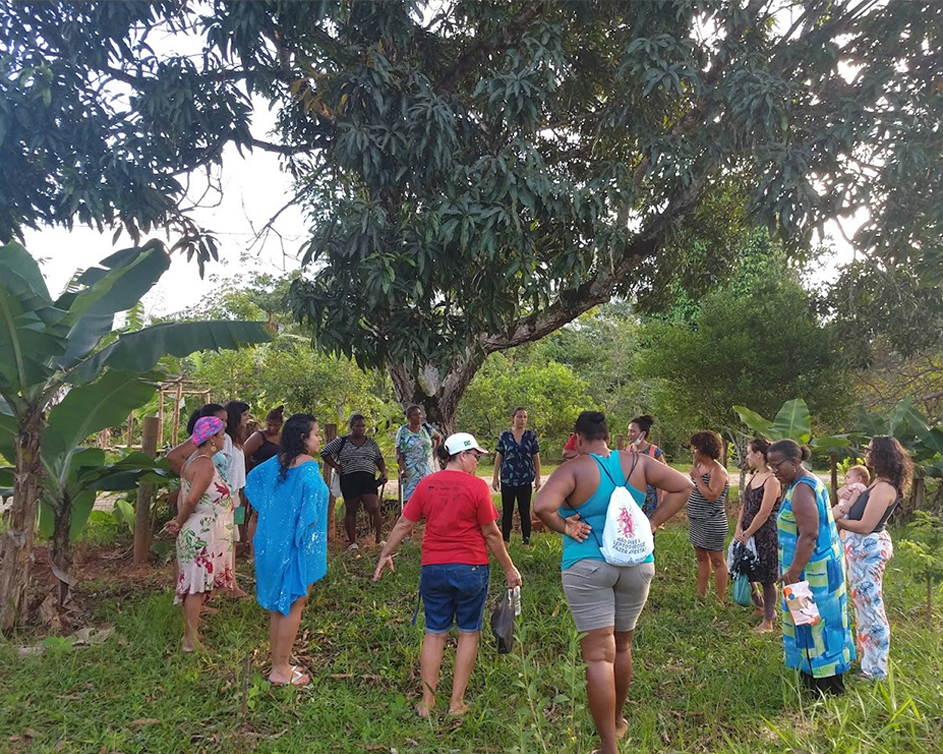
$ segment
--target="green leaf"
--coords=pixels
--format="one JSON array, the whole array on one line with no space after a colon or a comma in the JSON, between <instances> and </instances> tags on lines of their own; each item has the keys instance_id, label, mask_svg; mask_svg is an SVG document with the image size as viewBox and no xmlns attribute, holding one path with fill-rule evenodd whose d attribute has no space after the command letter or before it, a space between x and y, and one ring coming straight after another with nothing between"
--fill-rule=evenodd
<instances>
[{"instance_id":1,"label":"green leaf","mask_svg":"<svg viewBox=\"0 0 943 754\"><path fill-rule=\"evenodd\" d=\"M110 370L95 382L70 389L61 402L49 412L47 425L43 432L43 456L49 466L54 467L60 484L64 483L74 455L81 443L92 434L124 422L130 411L142 405L152 398L156 390L156 386L139 379L137 374Z\"/></svg>"},{"instance_id":2,"label":"green leaf","mask_svg":"<svg viewBox=\"0 0 943 754\"><path fill-rule=\"evenodd\" d=\"M10 407L1 397L0 399L0 456L13 465L15 461L15 440L18 433L18 425Z\"/></svg>"},{"instance_id":3,"label":"green leaf","mask_svg":"<svg viewBox=\"0 0 943 754\"><path fill-rule=\"evenodd\" d=\"M29 308L30 303L19 297L8 287L9 280L0 276L0 390L8 397L19 394L25 397L48 380L55 372L48 362L50 358L64 351L64 341L50 332L38 314Z\"/></svg>"},{"instance_id":4,"label":"green leaf","mask_svg":"<svg viewBox=\"0 0 943 754\"><path fill-rule=\"evenodd\" d=\"M114 267L96 278L89 275L96 270L88 270L79 279L79 283L94 279L94 283L78 294L73 301L64 323L71 325L68 335L68 347L60 363L65 369L72 366L91 352L103 337L112 331L115 314L133 308L168 269L170 264L169 256L162 250L162 244L151 244L143 248L130 249L113 255L100 264Z\"/></svg>"},{"instance_id":5,"label":"green leaf","mask_svg":"<svg viewBox=\"0 0 943 754\"><path fill-rule=\"evenodd\" d=\"M15 242L0 246L0 282L12 295L26 303L28 309L32 310L52 305L52 300L38 264L21 244Z\"/></svg>"},{"instance_id":6,"label":"green leaf","mask_svg":"<svg viewBox=\"0 0 943 754\"><path fill-rule=\"evenodd\" d=\"M943 430L939 427L932 427L922 439L923 445L928 449L938 454L943 455Z\"/></svg>"},{"instance_id":7,"label":"green leaf","mask_svg":"<svg viewBox=\"0 0 943 754\"><path fill-rule=\"evenodd\" d=\"M800 398L787 401L782 407L775 418L771 427L771 439L777 440L782 439L792 439L801 444L807 443L811 436L811 417L805 401Z\"/></svg>"},{"instance_id":8,"label":"green leaf","mask_svg":"<svg viewBox=\"0 0 943 754\"><path fill-rule=\"evenodd\" d=\"M896 405L891 414L888 425L890 434L899 440L907 442L915 437L923 437L929 432L929 428L926 417L913 406L912 398L908 396Z\"/></svg>"},{"instance_id":9,"label":"green leaf","mask_svg":"<svg viewBox=\"0 0 943 754\"><path fill-rule=\"evenodd\" d=\"M756 412L742 406L733 406L733 410L737 413L743 423L760 437L769 437L772 423Z\"/></svg>"},{"instance_id":10,"label":"green leaf","mask_svg":"<svg viewBox=\"0 0 943 754\"><path fill-rule=\"evenodd\" d=\"M263 322L210 321L203 322L163 323L134 332L121 335L118 340L82 363L69 375L68 380L76 384L82 384L94 379L107 366L113 369L131 372L142 372L152 369L164 355L182 357L201 350L235 349L247 344L267 342L270 338Z\"/></svg>"}]
</instances>

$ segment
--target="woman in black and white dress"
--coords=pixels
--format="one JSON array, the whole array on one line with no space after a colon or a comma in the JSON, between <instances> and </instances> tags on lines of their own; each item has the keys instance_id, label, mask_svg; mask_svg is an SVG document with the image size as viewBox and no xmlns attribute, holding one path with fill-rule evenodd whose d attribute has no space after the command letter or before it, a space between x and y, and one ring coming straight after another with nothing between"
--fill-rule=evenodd
<instances>
[{"instance_id":1,"label":"woman in black and white dress","mask_svg":"<svg viewBox=\"0 0 943 754\"><path fill-rule=\"evenodd\" d=\"M717 602L723 603L728 581L728 573L724 555L724 549L728 528L725 505L729 487L727 471L718 460L721 455L721 438L713 431L699 431L690 438L693 462L689 474L695 486L690 495L687 505L687 513L689 520L689 541L694 549L697 561L697 592L702 599L706 598L711 572L713 569Z\"/></svg>"},{"instance_id":2,"label":"woman in black and white dress","mask_svg":"<svg viewBox=\"0 0 943 754\"><path fill-rule=\"evenodd\" d=\"M340 474L340 485L345 507L344 525L348 540L348 550L358 549L356 534L356 517L362 501L363 506L373 523L377 545L383 544L382 533L382 517L377 489L388 480L385 463L376 440L365 435L365 418L359 414L353 414L349 421L350 434L333 439L319 452L325 463ZM375 475L376 468L380 471L379 481Z\"/></svg>"}]
</instances>

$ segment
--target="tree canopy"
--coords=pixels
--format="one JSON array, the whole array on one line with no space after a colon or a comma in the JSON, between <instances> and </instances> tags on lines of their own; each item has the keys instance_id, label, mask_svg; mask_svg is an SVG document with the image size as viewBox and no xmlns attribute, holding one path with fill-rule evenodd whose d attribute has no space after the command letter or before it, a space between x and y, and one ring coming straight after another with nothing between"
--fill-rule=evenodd
<instances>
[{"instance_id":1,"label":"tree canopy","mask_svg":"<svg viewBox=\"0 0 943 754\"><path fill-rule=\"evenodd\" d=\"M670 279L668 263L690 230L712 239L713 261L722 261L730 247L723 239L741 223L765 223L800 247L829 219L867 208L871 217L854 239L888 271L901 263L930 270L940 253L941 223L943 5L902 0L661 0L657 2L333 1L302 3L16 3L6 0L0 24L4 102L0 114L0 179L9 187L0 210L0 235L40 222L120 222L133 228L182 219L187 175L217 163L225 145L271 149L283 157L312 223L304 258L312 273L293 286L294 315L310 324L321 345L367 366L389 367L400 400L423 400L431 414L450 421L460 395L486 355L543 336L616 294L650 293ZM249 132L251 95L266 99L279 110L275 139L266 143ZM160 52L155 29L188 35L198 53L176 56ZM183 243L203 259L214 250L187 226Z\"/></svg>"}]
</instances>

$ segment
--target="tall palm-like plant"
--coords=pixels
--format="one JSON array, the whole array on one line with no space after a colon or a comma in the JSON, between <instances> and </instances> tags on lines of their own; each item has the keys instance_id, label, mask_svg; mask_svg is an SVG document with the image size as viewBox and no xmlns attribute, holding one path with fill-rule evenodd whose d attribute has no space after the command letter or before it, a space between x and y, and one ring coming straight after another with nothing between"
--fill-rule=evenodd
<instances>
[{"instance_id":1,"label":"tall palm-like plant","mask_svg":"<svg viewBox=\"0 0 943 754\"><path fill-rule=\"evenodd\" d=\"M19 243L0 246L0 455L13 462L13 506L5 516L0 546L0 630L8 630L20 620L25 603L40 493L53 500L54 528L68 535L73 507L80 497L79 516L87 506L87 489L75 481L84 478L90 487L88 464L80 462L83 441L90 435L115 424L154 393L146 378L163 355L185 356L197 350L232 348L269 339L261 323L232 321L165 323L122 334L102 348L102 341L112 333L115 315L134 307L169 267L169 257L160 241L150 241L144 245L116 252L80 275L65 293L53 300L36 262Z\"/></svg>"}]
</instances>

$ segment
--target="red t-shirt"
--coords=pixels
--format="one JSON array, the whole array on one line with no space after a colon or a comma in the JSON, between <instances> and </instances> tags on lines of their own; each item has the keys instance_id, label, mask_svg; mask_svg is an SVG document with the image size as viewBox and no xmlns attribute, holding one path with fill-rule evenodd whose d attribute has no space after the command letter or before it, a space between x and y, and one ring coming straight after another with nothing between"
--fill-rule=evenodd
<instances>
[{"instance_id":1,"label":"red t-shirt","mask_svg":"<svg viewBox=\"0 0 943 754\"><path fill-rule=\"evenodd\" d=\"M420 481L403 510L403 515L411 521L418 522L424 518L426 522L422 546L422 565L447 564L485 565L489 563L487 546L480 527L496 520L498 513L485 480L464 472L453 470L443 470L426 476Z\"/></svg>"}]
</instances>

